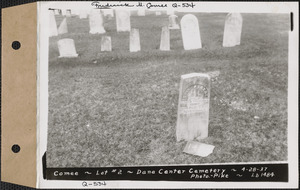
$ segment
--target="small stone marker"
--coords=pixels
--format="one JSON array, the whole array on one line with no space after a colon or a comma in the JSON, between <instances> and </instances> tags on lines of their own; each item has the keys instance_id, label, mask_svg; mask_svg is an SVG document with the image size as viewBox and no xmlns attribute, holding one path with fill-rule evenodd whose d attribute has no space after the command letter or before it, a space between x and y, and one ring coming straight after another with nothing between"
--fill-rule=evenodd
<instances>
[{"instance_id":1,"label":"small stone marker","mask_svg":"<svg viewBox=\"0 0 300 190\"><path fill-rule=\"evenodd\" d=\"M102 34L106 32L103 26L103 20L102 15L99 10L92 10L89 16L89 21L90 29L89 33L94 34L99 33L97 34Z\"/></svg>"},{"instance_id":2,"label":"small stone marker","mask_svg":"<svg viewBox=\"0 0 300 190\"><path fill-rule=\"evenodd\" d=\"M162 13L160 11L156 11L155 14L156 16L160 16Z\"/></svg>"},{"instance_id":3,"label":"small stone marker","mask_svg":"<svg viewBox=\"0 0 300 190\"><path fill-rule=\"evenodd\" d=\"M229 13L226 17L225 25L224 30L223 43L223 47L232 47L238 45L240 45L241 36L242 28L242 17L240 13Z\"/></svg>"},{"instance_id":4,"label":"small stone marker","mask_svg":"<svg viewBox=\"0 0 300 190\"><path fill-rule=\"evenodd\" d=\"M137 52L141 50L140 43L139 29L137 29L133 28L132 30L131 28L130 35L130 52Z\"/></svg>"},{"instance_id":5,"label":"small stone marker","mask_svg":"<svg viewBox=\"0 0 300 190\"><path fill-rule=\"evenodd\" d=\"M71 17L71 9L67 9L66 12L66 17Z\"/></svg>"},{"instance_id":6,"label":"small stone marker","mask_svg":"<svg viewBox=\"0 0 300 190\"><path fill-rule=\"evenodd\" d=\"M169 29L179 29L180 27L177 20L178 18L178 16L174 15L170 15L169 18Z\"/></svg>"},{"instance_id":7,"label":"small stone marker","mask_svg":"<svg viewBox=\"0 0 300 190\"><path fill-rule=\"evenodd\" d=\"M160 44L160 50L165 51L169 51L170 49L170 34L168 26L163 26L165 27L162 27L161 39Z\"/></svg>"},{"instance_id":8,"label":"small stone marker","mask_svg":"<svg viewBox=\"0 0 300 190\"><path fill-rule=\"evenodd\" d=\"M59 10L58 9L54 9L54 13L55 15L59 15Z\"/></svg>"},{"instance_id":9,"label":"small stone marker","mask_svg":"<svg viewBox=\"0 0 300 190\"><path fill-rule=\"evenodd\" d=\"M102 9L103 15L105 16L114 17L114 10L112 9Z\"/></svg>"},{"instance_id":10,"label":"small stone marker","mask_svg":"<svg viewBox=\"0 0 300 190\"><path fill-rule=\"evenodd\" d=\"M54 12L53 10L49 10L49 37L56 36L58 35L57 25L56 22Z\"/></svg>"},{"instance_id":11,"label":"small stone marker","mask_svg":"<svg viewBox=\"0 0 300 190\"><path fill-rule=\"evenodd\" d=\"M65 38L66 39L62 39L57 42L58 43L59 55L60 53L59 58L65 57L69 58L73 57L77 57L79 55L76 52L74 41L75 40L71 39Z\"/></svg>"},{"instance_id":12,"label":"small stone marker","mask_svg":"<svg viewBox=\"0 0 300 190\"><path fill-rule=\"evenodd\" d=\"M111 42L111 37L109 36L102 36L101 41L101 51L112 51Z\"/></svg>"},{"instance_id":13,"label":"small stone marker","mask_svg":"<svg viewBox=\"0 0 300 190\"><path fill-rule=\"evenodd\" d=\"M190 50L202 48L200 33L198 21L197 17L191 14L186 14L188 15L183 16L181 20L181 30L183 42L184 49L186 50Z\"/></svg>"},{"instance_id":14,"label":"small stone marker","mask_svg":"<svg viewBox=\"0 0 300 190\"><path fill-rule=\"evenodd\" d=\"M58 34L61 34L68 33L67 23L66 18L64 18L60 25L58 29Z\"/></svg>"},{"instance_id":15,"label":"small stone marker","mask_svg":"<svg viewBox=\"0 0 300 190\"><path fill-rule=\"evenodd\" d=\"M181 76L179 97L178 111L176 131L177 141L184 140L190 141L196 138L199 139L205 139L208 135L209 113L210 86L210 76L206 74L200 73L192 73Z\"/></svg>"},{"instance_id":16,"label":"small stone marker","mask_svg":"<svg viewBox=\"0 0 300 190\"><path fill-rule=\"evenodd\" d=\"M120 32L129 31L131 30L130 17L130 12L127 10L123 10L123 9L121 10L116 10L116 17L117 31Z\"/></svg>"},{"instance_id":17,"label":"small stone marker","mask_svg":"<svg viewBox=\"0 0 300 190\"><path fill-rule=\"evenodd\" d=\"M184 152L189 154L198 155L196 156L206 157L213 152L214 146L212 145L207 144L198 142L196 141L188 141L183 151Z\"/></svg>"},{"instance_id":18,"label":"small stone marker","mask_svg":"<svg viewBox=\"0 0 300 190\"><path fill-rule=\"evenodd\" d=\"M61 13L64 17L66 14L66 9L61 9Z\"/></svg>"},{"instance_id":19,"label":"small stone marker","mask_svg":"<svg viewBox=\"0 0 300 190\"><path fill-rule=\"evenodd\" d=\"M79 14L79 18L82 19L84 19L88 17L88 12L85 10L80 10Z\"/></svg>"},{"instance_id":20,"label":"small stone marker","mask_svg":"<svg viewBox=\"0 0 300 190\"><path fill-rule=\"evenodd\" d=\"M144 9L140 9L137 11L137 15L140 16L145 16L145 10Z\"/></svg>"},{"instance_id":21,"label":"small stone marker","mask_svg":"<svg viewBox=\"0 0 300 190\"><path fill-rule=\"evenodd\" d=\"M168 15L174 15L175 13L175 11L170 9L168 9L166 13Z\"/></svg>"}]
</instances>

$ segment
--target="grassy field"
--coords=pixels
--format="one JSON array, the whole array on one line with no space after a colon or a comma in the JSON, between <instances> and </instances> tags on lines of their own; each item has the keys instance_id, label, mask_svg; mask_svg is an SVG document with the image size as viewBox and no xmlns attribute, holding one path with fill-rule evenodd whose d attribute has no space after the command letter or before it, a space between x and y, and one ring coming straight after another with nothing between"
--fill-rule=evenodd
<instances>
[{"instance_id":1,"label":"grassy field","mask_svg":"<svg viewBox=\"0 0 300 190\"><path fill-rule=\"evenodd\" d=\"M171 51L163 52L159 50L161 27L168 24L168 15L148 15L144 17L131 16L132 28L140 28L141 52L129 53L129 32L117 33L114 19L106 19L104 25L108 35L112 37L113 52L104 53L100 52L101 34L90 35L88 19L67 18L69 33L50 38L49 55L49 119L47 161L48 167L88 167L148 165L187 164L274 161L287 160L287 95L289 14L243 14L243 27L241 45L230 48L222 48L224 24L226 14L218 13L196 13L199 23L203 49L184 51L180 30L171 30ZM212 81L211 91L209 127L209 137L201 141L215 146L214 153L204 158L182 153L186 141L176 142L176 123L180 76L193 72L205 72L219 71L220 75ZM58 58L57 41L63 38L74 39L79 58ZM57 24L62 21L63 16L56 16ZM185 14L179 13L179 20Z\"/></svg>"}]
</instances>

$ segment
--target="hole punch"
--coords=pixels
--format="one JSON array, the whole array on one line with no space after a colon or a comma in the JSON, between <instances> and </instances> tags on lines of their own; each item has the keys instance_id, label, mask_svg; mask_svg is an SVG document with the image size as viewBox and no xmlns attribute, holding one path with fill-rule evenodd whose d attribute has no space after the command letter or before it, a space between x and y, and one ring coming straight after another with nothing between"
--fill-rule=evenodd
<instances>
[{"instance_id":1,"label":"hole punch","mask_svg":"<svg viewBox=\"0 0 300 190\"><path fill-rule=\"evenodd\" d=\"M21 43L18 41L13 41L12 46L12 47L14 50L18 50L21 46Z\"/></svg>"},{"instance_id":2,"label":"hole punch","mask_svg":"<svg viewBox=\"0 0 300 190\"><path fill-rule=\"evenodd\" d=\"M19 145L15 144L14 144L11 149L13 149L11 150L15 153L18 153L20 150L21 149Z\"/></svg>"}]
</instances>

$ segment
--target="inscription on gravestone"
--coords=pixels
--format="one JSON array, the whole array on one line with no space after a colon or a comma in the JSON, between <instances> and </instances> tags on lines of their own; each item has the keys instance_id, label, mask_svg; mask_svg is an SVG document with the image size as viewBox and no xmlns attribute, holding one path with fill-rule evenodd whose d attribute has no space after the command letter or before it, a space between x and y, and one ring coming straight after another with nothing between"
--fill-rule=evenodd
<instances>
[{"instance_id":1,"label":"inscription on gravestone","mask_svg":"<svg viewBox=\"0 0 300 190\"><path fill-rule=\"evenodd\" d=\"M210 76L206 74L198 73L190 73L192 74L183 75L181 76L179 98L178 111L176 131L177 141L184 140L190 141L196 138L199 139L205 139L208 135L209 113L210 86Z\"/></svg>"},{"instance_id":2,"label":"inscription on gravestone","mask_svg":"<svg viewBox=\"0 0 300 190\"><path fill-rule=\"evenodd\" d=\"M191 14L186 14L188 15L183 16L181 20L181 30L182 34L183 44L185 50L190 50L202 48L199 26L197 17Z\"/></svg>"},{"instance_id":3,"label":"inscription on gravestone","mask_svg":"<svg viewBox=\"0 0 300 190\"><path fill-rule=\"evenodd\" d=\"M229 13L226 17L224 30L223 41L223 47L232 47L240 44L242 29L242 17L240 13Z\"/></svg>"}]
</instances>

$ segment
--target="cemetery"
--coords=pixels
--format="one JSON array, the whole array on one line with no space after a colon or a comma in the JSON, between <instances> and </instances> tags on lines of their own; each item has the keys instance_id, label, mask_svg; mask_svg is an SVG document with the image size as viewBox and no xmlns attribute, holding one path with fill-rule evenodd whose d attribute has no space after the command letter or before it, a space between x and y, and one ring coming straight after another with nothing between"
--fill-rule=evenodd
<instances>
[{"instance_id":1,"label":"cemetery","mask_svg":"<svg viewBox=\"0 0 300 190\"><path fill-rule=\"evenodd\" d=\"M219 13L195 13L156 11L95 10L91 11L82 10L76 12L68 10L50 11L49 24L56 27L49 27L49 97L47 167L98 167L121 166L185 164L223 163L282 161L287 160L287 103L289 14Z\"/></svg>"}]
</instances>

